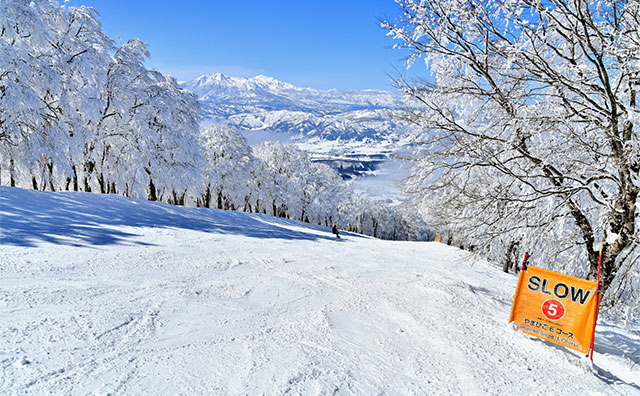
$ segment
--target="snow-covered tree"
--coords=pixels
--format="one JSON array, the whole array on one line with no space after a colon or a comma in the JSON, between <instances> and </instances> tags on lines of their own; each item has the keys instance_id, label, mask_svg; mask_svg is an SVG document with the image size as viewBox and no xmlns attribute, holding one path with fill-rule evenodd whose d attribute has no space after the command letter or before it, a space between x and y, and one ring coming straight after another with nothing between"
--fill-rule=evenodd
<instances>
[{"instance_id":1,"label":"snow-covered tree","mask_svg":"<svg viewBox=\"0 0 640 396\"><path fill-rule=\"evenodd\" d=\"M85 144L81 174L83 190L105 193L125 190L127 194L133 194L133 178L146 164L140 155L145 138L144 120L141 119L142 109L147 103L145 89L152 83L149 74L143 64L145 56L149 55L141 40L134 39L118 47L108 63L105 82L101 90L99 116L94 128L95 132ZM138 183L138 187L143 186L140 196L144 192L148 183ZM141 181L146 175L140 175Z\"/></svg>"},{"instance_id":2,"label":"snow-covered tree","mask_svg":"<svg viewBox=\"0 0 640 396\"><path fill-rule=\"evenodd\" d=\"M312 223L322 224L326 226L338 223L344 223L340 216L340 209L341 201L352 199L352 193L349 187L342 179L338 172L325 164L319 163L311 162L308 184L305 190L305 201L308 202L307 207L307 216Z\"/></svg>"},{"instance_id":3,"label":"snow-covered tree","mask_svg":"<svg viewBox=\"0 0 640 396\"><path fill-rule=\"evenodd\" d=\"M206 164L203 181L204 186L200 199L200 205L206 207L214 207L220 209L240 210L253 211L250 207L245 207L245 204L251 206L250 197L253 192L251 188L253 179L257 179L256 170L260 165L256 160L245 138L234 128L228 126L215 124L202 128L201 138Z\"/></svg>"},{"instance_id":4,"label":"snow-covered tree","mask_svg":"<svg viewBox=\"0 0 640 396\"><path fill-rule=\"evenodd\" d=\"M104 80L104 70L113 42L101 31L96 12L86 7L70 8L67 13L52 1L15 2L3 0L0 4L0 136L0 174L9 180L10 185L27 185L39 188L60 189L69 184L74 164L82 152L76 148L82 147L87 136L92 130L90 123L95 120L100 87Z\"/></svg>"},{"instance_id":5,"label":"snow-covered tree","mask_svg":"<svg viewBox=\"0 0 640 396\"><path fill-rule=\"evenodd\" d=\"M640 149L637 129L640 123L636 94L640 79L640 3L634 1L580 0L520 0L516 1L444 0L398 0L404 14L400 20L383 22L383 26L409 53L409 62L424 60L429 73L424 79L409 81L399 78L397 83L418 104L403 114L418 127L414 136L418 148L411 188L422 195L425 209L444 227L448 227L456 237L490 251L496 244L506 249L512 241L519 241L519 248L533 251L538 263L554 267L564 267L594 280L598 268L599 244L604 239L602 275L605 290L631 271L639 243L638 194L640 187Z\"/></svg>"},{"instance_id":6,"label":"snow-covered tree","mask_svg":"<svg viewBox=\"0 0 640 396\"><path fill-rule=\"evenodd\" d=\"M141 119L143 123L140 127L144 134L142 153L148 165L145 170L156 187L158 199L177 204L183 204L186 195L191 190L190 195L195 195L194 191L199 191L201 177L200 173L204 165L204 159L201 154L199 141L200 133L198 112L200 107L194 94L178 87L177 81L172 77L164 75L156 71L151 71L152 82L145 90L147 103L142 107Z\"/></svg>"},{"instance_id":7,"label":"snow-covered tree","mask_svg":"<svg viewBox=\"0 0 640 396\"><path fill-rule=\"evenodd\" d=\"M314 193L314 185L311 162L307 155L303 152L290 145L283 145L277 142L264 142L254 146L254 153L264 164L269 178L267 182L272 194L271 198L272 214L276 216L286 217L303 221L308 221L310 203Z\"/></svg>"}]
</instances>

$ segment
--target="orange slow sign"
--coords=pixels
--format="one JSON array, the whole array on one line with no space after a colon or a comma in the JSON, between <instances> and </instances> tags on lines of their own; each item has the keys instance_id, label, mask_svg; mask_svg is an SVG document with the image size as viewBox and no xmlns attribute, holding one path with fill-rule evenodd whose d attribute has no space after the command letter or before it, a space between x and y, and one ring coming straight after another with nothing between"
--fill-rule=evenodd
<instances>
[{"instance_id":1,"label":"orange slow sign","mask_svg":"<svg viewBox=\"0 0 640 396\"><path fill-rule=\"evenodd\" d=\"M513 303L509 322L517 323L524 332L555 343L586 353L591 345L595 311L597 283L528 265L526 270L521 271Z\"/></svg>"}]
</instances>

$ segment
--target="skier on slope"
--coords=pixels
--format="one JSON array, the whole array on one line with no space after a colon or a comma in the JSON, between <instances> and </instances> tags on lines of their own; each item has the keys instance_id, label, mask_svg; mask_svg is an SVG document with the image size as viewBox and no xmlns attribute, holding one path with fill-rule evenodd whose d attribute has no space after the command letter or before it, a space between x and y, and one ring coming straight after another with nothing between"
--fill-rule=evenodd
<instances>
[{"instance_id":1,"label":"skier on slope","mask_svg":"<svg viewBox=\"0 0 640 396\"><path fill-rule=\"evenodd\" d=\"M340 239L340 236L337 228L335 224L332 227L332 233L335 234L338 239Z\"/></svg>"}]
</instances>

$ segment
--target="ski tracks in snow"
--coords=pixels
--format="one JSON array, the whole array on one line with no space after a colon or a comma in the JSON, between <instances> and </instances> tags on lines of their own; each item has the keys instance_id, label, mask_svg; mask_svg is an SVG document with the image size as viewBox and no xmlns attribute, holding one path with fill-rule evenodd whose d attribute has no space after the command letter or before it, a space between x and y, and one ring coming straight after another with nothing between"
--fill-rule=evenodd
<instances>
[{"instance_id":1,"label":"ski tracks in snow","mask_svg":"<svg viewBox=\"0 0 640 396\"><path fill-rule=\"evenodd\" d=\"M623 395L628 388L607 385L584 369L579 358L566 351L529 338L506 325L515 279L484 263L473 265L456 249L437 244L393 243L346 235L340 242L329 239L295 241L157 228L130 230L123 226L123 231L142 235L138 244L96 248L44 244L42 248L12 247L0 279L2 306L0 325L0 394L220 394L425 395L495 395L509 393L568 394L580 391Z\"/></svg>"}]
</instances>

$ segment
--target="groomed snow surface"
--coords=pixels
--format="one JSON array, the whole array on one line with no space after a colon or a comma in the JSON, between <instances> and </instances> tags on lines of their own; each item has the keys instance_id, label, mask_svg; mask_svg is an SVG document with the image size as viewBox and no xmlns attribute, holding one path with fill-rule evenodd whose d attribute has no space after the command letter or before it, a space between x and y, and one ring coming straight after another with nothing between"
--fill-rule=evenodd
<instances>
[{"instance_id":1,"label":"groomed snow surface","mask_svg":"<svg viewBox=\"0 0 640 396\"><path fill-rule=\"evenodd\" d=\"M346 233L337 241L329 229L266 216L173 206L106 195L79 193L47 193L0 186L0 394L111 395L128 394L169 395L279 395L284 394L397 395L640 395L640 331L599 323L593 365L580 354L525 335L507 323L516 277L502 273L496 265L471 259L465 252L442 244L383 241Z\"/></svg>"}]
</instances>

